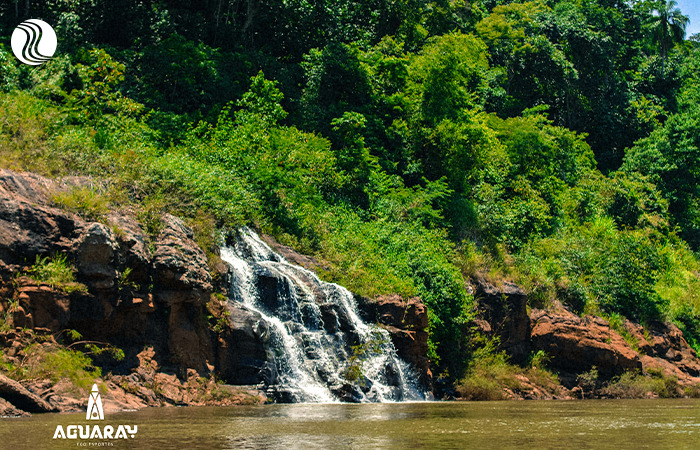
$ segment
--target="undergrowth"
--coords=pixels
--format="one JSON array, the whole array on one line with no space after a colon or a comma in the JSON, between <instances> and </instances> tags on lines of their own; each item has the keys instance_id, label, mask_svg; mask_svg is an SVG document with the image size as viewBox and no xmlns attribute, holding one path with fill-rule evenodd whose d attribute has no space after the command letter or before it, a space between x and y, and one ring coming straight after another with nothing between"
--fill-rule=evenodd
<instances>
[{"instance_id":1,"label":"undergrowth","mask_svg":"<svg viewBox=\"0 0 700 450\"><path fill-rule=\"evenodd\" d=\"M28 269L27 274L31 279L38 283L46 283L65 292L69 293L77 291L81 291L85 292L87 289L84 285L76 282L75 277L75 268L69 263L66 254L57 254L51 257L47 256L42 257L37 255L34 264Z\"/></svg>"}]
</instances>

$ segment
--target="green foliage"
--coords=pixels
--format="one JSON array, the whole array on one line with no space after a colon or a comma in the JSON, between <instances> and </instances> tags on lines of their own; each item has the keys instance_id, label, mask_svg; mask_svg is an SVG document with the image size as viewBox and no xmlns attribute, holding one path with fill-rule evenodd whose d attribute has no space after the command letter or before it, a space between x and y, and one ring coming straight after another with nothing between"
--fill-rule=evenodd
<instances>
[{"instance_id":1,"label":"green foliage","mask_svg":"<svg viewBox=\"0 0 700 450\"><path fill-rule=\"evenodd\" d=\"M9 50L4 45L0 44L0 90L7 92L17 88L19 85L19 70Z\"/></svg>"},{"instance_id":2,"label":"green foliage","mask_svg":"<svg viewBox=\"0 0 700 450\"><path fill-rule=\"evenodd\" d=\"M689 21L688 17L683 15L680 9L677 7L678 3L674 0L662 0L656 4L654 9L655 13L653 22L649 23L649 27L653 34L654 38L658 43L662 57L665 59L672 45L678 43L682 43L684 39L686 27Z\"/></svg>"},{"instance_id":3,"label":"green foliage","mask_svg":"<svg viewBox=\"0 0 700 450\"><path fill-rule=\"evenodd\" d=\"M587 393L592 394L597 387L599 383L599 373L596 366L593 366L589 371L581 373L577 376L576 382L578 387L582 389L583 399Z\"/></svg>"},{"instance_id":4,"label":"green foliage","mask_svg":"<svg viewBox=\"0 0 700 450\"><path fill-rule=\"evenodd\" d=\"M50 285L54 288L58 288L68 293L76 291L86 291L86 286L75 282L75 268L69 264L65 254L58 254L51 257L46 256L44 257L37 255L34 265L32 265L27 272L29 277L38 283L46 283Z\"/></svg>"},{"instance_id":5,"label":"green foliage","mask_svg":"<svg viewBox=\"0 0 700 450\"><path fill-rule=\"evenodd\" d=\"M530 367L523 369L509 363L505 353L497 351L493 342L489 342L484 346L476 350L472 356L464 378L457 383L456 388L462 399L469 400L501 400L506 398L506 389L516 392L526 389L524 379L546 392L552 392L559 382L557 377L545 368L547 357L544 353L539 352L532 357Z\"/></svg>"},{"instance_id":6,"label":"green foliage","mask_svg":"<svg viewBox=\"0 0 700 450\"><path fill-rule=\"evenodd\" d=\"M63 348L49 348L35 343L24 349L25 357L21 364L16 366L9 372L9 376L16 380L33 379L48 379L55 383L63 379L69 380L74 386L83 391L89 388L101 374L100 368L94 367L90 358L83 353Z\"/></svg>"},{"instance_id":7,"label":"green foliage","mask_svg":"<svg viewBox=\"0 0 700 450\"><path fill-rule=\"evenodd\" d=\"M134 116L142 112L143 106L123 95L117 88L124 79L125 65L117 61L103 49L93 49L86 53L85 52L77 54L78 63L74 65L75 80L70 80L71 73L66 74L63 87L68 90L66 105L79 111L76 118L80 120L94 120L102 114L121 114L129 116Z\"/></svg>"},{"instance_id":8,"label":"green foliage","mask_svg":"<svg viewBox=\"0 0 700 450\"><path fill-rule=\"evenodd\" d=\"M655 130L649 137L638 141L626 156L623 170L630 173L638 172L649 177L661 190L669 203L669 211L681 229L683 237L695 248L700 244L700 179L698 179L698 161L700 161L700 114L695 105L687 110L671 116L662 127Z\"/></svg>"},{"instance_id":9,"label":"green foliage","mask_svg":"<svg viewBox=\"0 0 700 450\"><path fill-rule=\"evenodd\" d=\"M635 351L639 352L639 343L637 339L629 332L625 326L625 317L617 313L613 313L607 317L609 324L610 328L619 334L629 345Z\"/></svg>"},{"instance_id":10,"label":"green foliage","mask_svg":"<svg viewBox=\"0 0 700 450\"><path fill-rule=\"evenodd\" d=\"M601 394L607 397L614 398L648 398L650 393L658 396L662 398L676 398L682 396L683 392L676 377L664 375L662 371L649 370L648 375L644 375L634 371L629 371L615 378L606 384L601 390Z\"/></svg>"},{"instance_id":11,"label":"green foliage","mask_svg":"<svg viewBox=\"0 0 700 450\"><path fill-rule=\"evenodd\" d=\"M360 380L364 377L363 372L363 362L369 358L376 355L381 354L383 346L388 343L388 339L387 335L379 330L372 330L371 335L367 341L358 345L351 347L352 353L348 359L347 365L343 372L343 377L350 382L356 382Z\"/></svg>"},{"instance_id":12,"label":"green foliage","mask_svg":"<svg viewBox=\"0 0 700 450\"><path fill-rule=\"evenodd\" d=\"M237 113L237 121L244 122L254 120L250 115L256 116L255 118L269 126L275 125L287 116L280 103L283 99L283 95L276 86L276 82L265 79L262 71L251 79L251 85L249 89L236 104L243 109Z\"/></svg>"},{"instance_id":13,"label":"green foliage","mask_svg":"<svg viewBox=\"0 0 700 450\"><path fill-rule=\"evenodd\" d=\"M587 309L590 313L600 309L608 313L618 313L635 320L644 322L663 319L669 310L669 298L663 297L657 289L657 284L663 276L673 270L667 256L678 251L671 241L665 245L656 241L658 236L645 234L640 232L618 231L610 218L596 220L560 233L527 246L519 257L519 263L524 272L528 274L532 282L551 286L559 285L563 299L573 294L574 307L579 311ZM572 294L574 289L581 293Z\"/></svg>"},{"instance_id":14,"label":"green foliage","mask_svg":"<svg viewBox=\"0 0 700 450\"><path fill-rule=\"evenodd\" d=\"M52 203L59 208L75 213L87 220L92 221L104 221L105 217L108 212L108 202L105 196L92 187L74 187L67 191L58 192L52 196Z\"/></svg>"}]
</instances>

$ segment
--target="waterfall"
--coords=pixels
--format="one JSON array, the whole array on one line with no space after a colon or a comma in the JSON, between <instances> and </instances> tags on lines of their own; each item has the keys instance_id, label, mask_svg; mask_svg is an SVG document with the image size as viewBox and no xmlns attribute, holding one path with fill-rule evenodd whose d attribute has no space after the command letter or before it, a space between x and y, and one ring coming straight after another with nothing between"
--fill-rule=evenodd
<instances>
[{"instance_id":1,"label":"waterfall","mask_svg":"<svg viewBox=\"0 0 700 450\"><path fill-rule=\"evenodd\" d=\"M336 284L323 282L313 272L291 263L275 252L253 231L246 227L239 229L237 242L232 246L222 248L221 257L231 268L230 302L237 302L258 313L268 325L271 334L267 348L268 359L274 367L274 377L267 392L279 401L304 402L389 402L424 399L415 374L411 367L397 356L388 332L379 326L366 324L361 319L354 296L345 288Z\"/></svg>"}]
</instances>

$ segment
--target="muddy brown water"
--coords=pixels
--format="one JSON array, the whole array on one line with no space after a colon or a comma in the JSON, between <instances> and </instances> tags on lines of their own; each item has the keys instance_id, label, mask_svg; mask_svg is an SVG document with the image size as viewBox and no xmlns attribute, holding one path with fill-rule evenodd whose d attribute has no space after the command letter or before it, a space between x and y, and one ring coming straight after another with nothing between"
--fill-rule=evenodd
<instances>
[{"instance_id":1,"label":"muddy brown water","mask_svg":"<svg viewBox=\"0 0 700 450\"><path fill-rule=\"evenodd\" d=\"M27 419L0 419L0 448L15 449L78 448L217 449L332 449L337 448L360 449L385 448L389 449L514 448L552 449L607 448L700 449L700 400L655 400L609 401L592 400L588 401L455 402L375 404L301 404L219 408L152 408L135 412L107 413L103 421L85 421L85 414L61 414L37 415ZM69 425L95 426L138 425L137 434L126 439L52 439L58 424L66 430Z\"/></svg>"}]
</instances>

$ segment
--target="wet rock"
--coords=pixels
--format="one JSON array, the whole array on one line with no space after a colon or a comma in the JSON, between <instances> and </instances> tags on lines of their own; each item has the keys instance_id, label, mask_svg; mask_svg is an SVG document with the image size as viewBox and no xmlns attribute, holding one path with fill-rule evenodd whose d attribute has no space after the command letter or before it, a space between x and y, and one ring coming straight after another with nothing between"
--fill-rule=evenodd
<instances>
[{"instance_id":1,"label":"wet rock","mask_svg":"<svg viewBox=\"0 0 700 450\"><path fill-rule=\"evenodd\" d=\"M217 362L218 372L223 380L229 383L248 385L256 384L263 380L273 382L274 375L268 363L268 357L266 344L270 338L271 330L260 314L250 310L239 304L231 304L227 307L228 315L228 321L219 335L218 339Z\"/></svg>"},{"instance_id":2,"label":"wet rock","mask_svg":"<svg viewBox=\"0 0 700 450\"><path fill-rule=\"evenodd\" d=\"M19 409L32 413L56 412L57 409L37 395L29 391L19 383L0 374L0 397L6 400Z\"/></svg>"},{"instance_id":3,"label":"wet rock","mask_svg":"<svg viewBox=\"0 0 700 450\"><path fill-rule=\"evenodd\" d=\"M270 269L263 267L256 267L256 282L258 298L260 303L267 311L272 312L283 321L287 321L292 319L294 314L295 306L291 304L294 287L286 278Z\"/></svg>"},{"instance_id":4,"label":"wet rock","mask_svg":"<svg viewBox=\"0 0 700 450\"><path fill-rule=\"evenodd\" d=\"M277 403L296 403L302 401L303 397L303 393L293 388L287 386L269 385L265 392L266 396L272 400Z\"/></svg>"},{"instance_id":5,"label":"wet rock","mask_svg":"<svg viewBox=\"0 0 700 450\"><path fill-rule=\"evenodd\" d=\"M325 262L313 257L299 253L291 247L278 243L271 235L262 234L261 237L272 249L286 260L291 263L312 271L317 271L318 269L329 270L330 266Z\"/></svg>"},{"instance_id":6,"label":"wet rock","mask_svg":"<svg viewBox=\"0 0 700 450\"><path fill-rule=\"evenodd\" d=\"M356 386L352 384L348 383L343 383L345 384L331 386L330 389L333 395L343 402L354 403L362 403L364 396L361 390Z\"/></svg>"},{"instance_id":7,"label":"wet rock","mask_svg":"<svg viewBox=\"0 0 700 450\"><path fill-rule=\"evenodd\" d=\"M432 375L429 368L429 361L427 357L428 347L428 321L427 308L419 298L405 299L397 295L390 296L380 296L371 301L363 298L357 298L364 318L369 322L378 322L389 332L391 339L399 357L413 366L418 373L420 383L429 388L432 384Z\"/></svg>"},{"instance_id":8,"label":"wet rock","mask_svg":"<svg viewBox=\"0 0 700 450\"><path fill-rule=\"evenodd\" d=\"M322 303L320 306L321 313L321 317L323 324L323 328L330 334L334 334L340 329L338 305L331 303Z\"/></svg>"}]
</instances>

